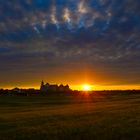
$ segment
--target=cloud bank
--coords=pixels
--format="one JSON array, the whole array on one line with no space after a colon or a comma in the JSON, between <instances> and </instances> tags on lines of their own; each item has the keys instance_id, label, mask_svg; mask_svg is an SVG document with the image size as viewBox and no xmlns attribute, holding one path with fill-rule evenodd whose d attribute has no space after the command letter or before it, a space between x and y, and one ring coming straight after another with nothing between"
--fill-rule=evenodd
<instances>
[{"instance_id":1,"label":"cloud bank","mask_svg":"<svg viewBox=\"0 0 140 140\"><path fill-rule=\"evenodd\" d=\"M15 80L17 72L21 75L25 74L34 79L35 75L41 73L41 78L45 75L53 75L51 71L60 71L60 76L64 73L68 74L85 69L85 71L90 69L91 73L91 78L95 74L101 75L103 77L96 76L95 81L92 82L104 84L105 83L112 84L140 84L140 62L140 13L139 9L140 1L138 0L132 1L134 0L15 0L14 2L10 0L1 0L0 3L0 65L1 65L0 69L1 81L6 81L10 75L10 77ZM105 75L109 75L107 79Z\"/></svg>"}]
</instances>

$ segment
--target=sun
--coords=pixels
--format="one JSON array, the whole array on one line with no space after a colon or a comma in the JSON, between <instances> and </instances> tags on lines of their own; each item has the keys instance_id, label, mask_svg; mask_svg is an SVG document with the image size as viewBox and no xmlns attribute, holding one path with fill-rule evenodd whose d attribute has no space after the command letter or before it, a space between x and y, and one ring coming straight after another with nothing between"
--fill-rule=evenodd
<instances>
[{"instance_id":1,"label":"sun","mask_svg":"<svg viewBox=\"0 0 140 140\"><path fill-rule=\"evenodd\" d=\"M82 86L83 90L86 91L90 91L91 90L91 86L87 84L86 84Z\"/></svg>"}]
</instances>

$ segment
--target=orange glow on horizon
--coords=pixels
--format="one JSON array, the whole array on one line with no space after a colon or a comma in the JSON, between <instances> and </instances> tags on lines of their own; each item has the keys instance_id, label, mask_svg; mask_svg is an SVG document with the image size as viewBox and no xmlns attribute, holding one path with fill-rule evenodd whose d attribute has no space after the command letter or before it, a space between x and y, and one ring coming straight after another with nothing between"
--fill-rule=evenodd
<instances>
[{"instance_id":1,"label":"orange glow on horizon","mask_svg":"<svg viewBox=\"0 0 140 140\"><path fill-rule=\"evenodd\" d=\"M132 89L136 90L140 90L140 86L139 84L137 85L100 85L84 84L76 84L78 85L69 84L70 88L70 89L74 90L78 90L83 91L83 90L85 91L100 90L134 90ZM40 84L29 85L27 84L23 85L25 84L21 85L23 84L17 85L15 83L15 87L14 85L10 86L1 86L0 89L4 88L5 89L12 89L16 87L26 89L31 88L40 89ZM65 86L65 83L64 84Z\"/></svg>"},{"instance_id":2,"label":"orange glow on horizon","mask_svg":"<svg viewBox=\"0 0 140 140\"><path fill-rule=\"evenodd\" d=\"M140 90L140 85L90 85L89 84L90 88L89 90L93 91L91 90L98 90L96 91L101 90ZM84 85L72 85L69 87L73 90L84 90L84 86L83 88Z\"/></svg>"},{"instance_id":3,"label":"orange glow on horizon","mask_svg":"<svg viewBox=\"0 0 140 140\"><path fill-rule=\"evenodd\" d=\"M86 91L90 91L91 90L91 86L89 84L86 84L82 85L83 90Z\"/></svg>"}]
</instances>

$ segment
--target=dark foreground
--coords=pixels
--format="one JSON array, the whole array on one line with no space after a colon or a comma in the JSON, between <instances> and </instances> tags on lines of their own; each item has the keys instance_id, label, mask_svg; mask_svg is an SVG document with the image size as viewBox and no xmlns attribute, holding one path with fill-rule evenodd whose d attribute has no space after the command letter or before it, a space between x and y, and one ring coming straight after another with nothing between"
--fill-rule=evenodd
<instances>
[{"instance_id":1,"label":"dark foreground","mask_svg":"<svg viewBox=\"0 0 140 140\"><path fill-rule=\"evenodd\" d=\"M0 96L0 140L29 140L58 140L67 139L80 140L113 140L140 140L140 94L129 94L123 95L119 94L109 95L100 95L99 93L90 96L86 95L55 95L47 97L40 96L32 97L34 96L24 97L16 97Z\"/></svg>"}]
</instances>

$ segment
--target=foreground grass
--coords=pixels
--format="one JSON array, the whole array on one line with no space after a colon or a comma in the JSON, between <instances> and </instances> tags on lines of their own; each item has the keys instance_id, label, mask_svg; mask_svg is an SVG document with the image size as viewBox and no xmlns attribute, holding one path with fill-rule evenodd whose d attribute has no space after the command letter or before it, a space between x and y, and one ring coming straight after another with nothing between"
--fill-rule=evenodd
<instances>
[{"instance_id":1,"label":"foreground grass","mask_svg":"<svg viewBox=\"0 0 140 140\"><path fill-rule=\"evenodd\" d=\"M112 139L117 140L140 140L140 94L134 95L100 95L96 94L91 96L81 95L66 95L43 97L0 97L0 140L16 140L41 139L55 140L60 139L84 139L91 140L89 139L110 140Z\"/></svg>"}]
</instances>

